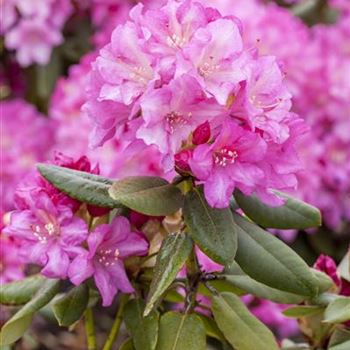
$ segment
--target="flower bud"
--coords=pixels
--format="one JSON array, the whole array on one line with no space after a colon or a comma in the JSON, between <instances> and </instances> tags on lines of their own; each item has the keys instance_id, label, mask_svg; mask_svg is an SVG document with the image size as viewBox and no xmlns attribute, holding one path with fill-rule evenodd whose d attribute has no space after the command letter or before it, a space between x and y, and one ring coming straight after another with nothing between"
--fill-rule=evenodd
<instances>
[{"instance_id":1,"label":"flower bud","mask_svg":"<svg viewBox=\"0 0 350 350\"><path fill-rule=\"evenodd\" d=\"M316 269L328 275L334 282L338 287L340 286L341 282L337 273L337 267L333 259L328 256L321 254L318 258L314 265L315 269Z\"/></svg>"},{"instance_id":2,"label":"flower bud","mask_svg":"<svg viewBox=\"0 0 350 350\"><path fill-rule=\"evenodd\" d=\"M198 145L203 144L209 141L211 134L210 125L208 121L206 121L200 125L194 130L193 135L192 141L194 145Z\"/></svg>"},{"instance_id":3,"label":"flower bud","mask_svg":"<svg viewBox=\"0 0 350 350\"><path fill-rule=\"evenodd\" d=\"M189 161L192 157L192 155L193 151L191 149L187 149L181 151L174 156L175 161L175 165L178 171L183 172L190 172L191 170L189 165Z\"/></svg>"}]
</instances>

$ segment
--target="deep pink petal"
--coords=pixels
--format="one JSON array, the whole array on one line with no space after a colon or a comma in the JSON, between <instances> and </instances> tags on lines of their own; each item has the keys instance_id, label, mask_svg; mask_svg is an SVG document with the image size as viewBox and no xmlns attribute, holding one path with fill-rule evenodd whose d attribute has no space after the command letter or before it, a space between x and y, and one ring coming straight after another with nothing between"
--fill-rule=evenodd
<instances>
[{"instance_id":1,"label":"deep pink petal","mask_svg":"<svg viewBox=\"0 0 350 350\"><path fill-rule=\"evenodd\" d=\"M118 243L119 258L124 259L131 256L141 256L146 255L148 251L149 245L147 241L141 234L130 232L127 237L126 239L121 242Z\"/></svg>"}]
</instances>

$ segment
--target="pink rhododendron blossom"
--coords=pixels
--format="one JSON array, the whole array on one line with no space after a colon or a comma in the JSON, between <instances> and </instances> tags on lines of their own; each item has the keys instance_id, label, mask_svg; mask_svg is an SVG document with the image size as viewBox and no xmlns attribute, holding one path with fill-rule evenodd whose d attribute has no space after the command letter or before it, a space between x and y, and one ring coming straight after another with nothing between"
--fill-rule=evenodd
<instances>
[{"instance_id":1,"label":"pink rhododendron blossom","mask_svg":"<svg viewBox=\"0 0 350 350\"><path fill-rule=\"evenodd\" d=\"M294 137L304 170L295 172L296 177L287 181L294 180L294 189L297 180L299 184L297 196L321 209L324 223L331 228L338 230L342 227L342 222L350 218L350 177L349 168L350 146L349 141L350 129L349 114L350 83L347 78L350 67L349 42L349 19L350 9L348 0L332 0L328 4L340 10L337 22L331 25L318 24L309 28L289 11L271 2L267 4L256 0L238 0L233 2L229 0L202 0L203 5L216 6L223 16L237 16L242 22L243 47L250 48L256 47L261 56L260 63L269 61L266 55L276 55L275 63L269 68L262 69L263 65L252 65L257 72L262 71L262 82L266 81L266 95L262 95L265 106L273 107L261 110L253 103L260 100L255 98L255 93L249 93L249 88L236 94L232 110L234 115L247 121L250 126L263 130L265 139L270 136L276 142L283 142L291 132L287 122L290 100L285 85L293 95L293 103L292 110L300 115L310 126L311 131L307 138ZM249 78L244 84L251 83L251 77L255 77L254 69L247 70Z\"/></svg>"},{"instance_id":2,"label":"pink rhododendron blossom","mask_svg":"<svg viewBox=\"0 0 350 350\"><path fill-rule=\"evenodd\" d=\"M120 24L124 23L128 18L128 14L132 6L132 1L124 0L120 1L110 0L91 0L90 7L91 19L96 31L93 37L93 42L97 47L101 47L107 44L110 40L111 34L116 27Z\"/></svg>"},{"instance_id":3,"label":"pink rhododendron blossom","mask_svg":"<svg viewBox=\"0 0 350 350\"><path fill-rule=\"evenodd\" d=\"M252 313L272 330L273 330L279 339L289 338L294 336L298 334L299 329L297 320L285 316L281 313L290 306L286 305L274 303L270 301L256 298L250 295L248 295L243 297L244 302L248 305L249 309Z\"/></svg>"},{"instance_id":4,"label":"pink rhododendron blossom","mask_svg":"<svg viewBox=\"0 0 350 350\"><path fill-rule=\"evenodd\" d=\"M47 64L49 61L52 47L60 44L63 39L60 32L55 28L50 27L45 21L34 20L30 19L21 19L18 25L7 33L5 39L5 44L8 49L16 50L16 56L18 61L21 66L26 67L35 62L42 65Z\"/></svg>"},{"instance_id":5,"label":"pink rhododendron blossom","mask_svg":"<svg viewBox=\"0 0 350 350\"><path fill-rule=\"evenodd\" d=\"M112 34L111 43L102 48L99 56L96 61L96 66L104 81L99 96L101 100L111 100L129 105L146 90L147 85L156 78L151 65L152 57L145 52L145 42L138 32L136 27L132 22L128 22L123 26L118 26Z\"/></svg>"},{"instance_id":6,"label":"pink rhododendron blossom","mask_svg":"<svg viewBox=\"0 0 350 350\"><path fill-rule=\"evenodd\" d=\"M237 100L233 104L231 113L235 116L244 119L248 118L247 122L253 129L259 129L266 133L266 137L272 138L274 142L281 143L287 140L289 136L288 126L284 119L289 119L290 115L289 113L291 106L291 95L283 82L283 75L274 57L269 56L265 56L260 58L249 67L248 72L248 78L245 82L245 88L240 90L237 96Z\"/></svg>"},{"instance_id":7,"label":"pink rhododendron blossom","mask_svg":"<svg viewBox=\"0 0 350 350\"><path fill-rule=\"evenodd\" d=\"M14 281L22 279L24 276L24 265L20 262L19 257L19 252L20 252L18 244L14 240L7 237L2 232L0 235L0 285Z\"/></svg>"},{"instance_id":8,"label":"pink rhododendron blossom","mask_svg":"<svg viewBox=\"0 0 350 350\"><path fill-rule=\"evenodd\" d=\"M20 210L16 210L11 213L10 224L2 231L11 237L20 240L21 244L21 253L26 262L36 264L43 267L41 273L50 278L66 278L71 257L72 258L79 253L79 245L86 239L88 232L87 224L81 219L73 216L72 212L68 207L60 205L55 205L47 194L42 191L37 192L32 192L27 200L28 209Z\"/></svg>"},{"instance_id":9,"label":"pink rhododendron blossom","mask_svg":"<svg viewBox=\"0 0 350 350\"><path fill-rule=\"evenodd\" d=\"M176 75L187 73L192 74L197 80L208 94L214 96L219 104L226 105L229 96L236 87L238 82L242 81L246 77L241 73L244 71L243 62L238 58L243 48L242 38L236 21L229 19L219 19L209 23L206 27L198 29L194 35L191 41L183 50L183 57L178 62Z\"/></svg>"},{"instance_id":10,"label":"pink rhododendron blossom","mask_svg":"<svg viewBox=\"0 0 350 350\"><path fill-rule=\"evenodd\" d=\"M197 81L191 77L185 75L174 80L168 85L163 88L151 90L149 94L145 93L140 103L143 113L144 124L137 130L137 136L149 145L156 145L161 153L166 155L169 160L167 165L173 168L172 160L176 151L180 149L183 142L187 140L188 136L198 125L203 123L207 119L220 115L223 112L210 100L205 100L203 93Z\"/></svg>"},{"instance_id":11,"label":"pink rhododendron blossom","mask_svg":"<svg viewBox=\"0 0 350 350\"><path fill-rule=\"evenodd\" d=\"M30 172L36 162L44 161L49 155L51 143L53 136L53 126L51 122L41 114L31 105L20 99L5 101L0 102L1 142L1 187L5 189L1 195L1 206L4 211L12 210L14 208L13 199L15 189L18 182Z\"/></svg>"},{"instance_id":12,"label":"pink rhododendron blossom","mask_svg":"<svg viewBox=\"0 0 350 350\"><path fill-rule=\"evenodd\" d=\"M200 145L194 150L193 157L190 161L190 165L194 174L199 180L204 181L204 189L206 197L210 205L222 208L228 206L230 197L235 187L242 187L242 190L251 192L260 179L264 177L264 173L259 167L257 163L263 159L266 151L266 143L259 135L244 129L233 122L227 122L222 125L222 129L220 133L213 144Z\"/></svg>"},{"instance_id":13,"label":"pink rhododendron blossom","mask_svg":"<svg viewBox=\"0 0 350 350\"><path fill-rule=\"evenodd\" d=\"M15 4L17 0L4 0L6 1L1 1L1 15L0 30L0 34L3 35L15 22L17 18L16 7L15 9Z\"/></svg>"},{"instance_id":14,"label":"pink rhododendron blossom","mask_svg":"<svg viewBox=\"0 0 350 350\"><path fill-rule=\"evenodd\" d=\"M198 261L199 266L201 270L207 273L220 272L222 272L224 268L223 266L215 262L206 255L196 246L195 249Z\"/></svg>"},{"instance_id":15,"label":"pink rhododendron blossom","mask_svg":"<svg viewBox=\"0 0 350 350\"><path fill-rule=\"evenodd\" d=\"M91 74L91 82L88 88L88 100L83 107L84 110L94 123L94 127L90 137L90 146L95 147L102 146L107 141L111 139L115 135L117 127L126 122L131 112L130 107L123 104L107 100L103 100L98 96L103 86L103 80L100 74L97 70L93 70Z\"/></svg>"},{"instance_id":16,"label":"pink rhododendron blossom","mask_svg":"<svg viewBox=\"0 0 350 350\"><path fill-rule=\"evenodd\" d=\"M298 142L301 119L291 112L291 96L284 81L284 74L278 61L273 56L260 56L257 49L245 46L241 22L231 13L225 17L215 9L195 1L186 0L178 1L170 0L163 5L148 7L139 4L131 10L129 20L115 29L108 44L103 48L92 67L88 99L84 109L95 125L90 139L93 146L101 146L115 136L119 142L127 138L131 145L140 141L157 149L161 155L163 166L166 172L173 172L175 166L180 173L184 171L195 176L204 185L206 197L212 206L221 207L227 206L233 190L237 187L246 193L256 192L263 200L274 205L283 204L282 200L274 196L271 189L292 190L297 186L296 174L301 168L294 146ZM207 137L199 137L198 127L205 123Z\"/></svg>"},{"instance_id":17,"label":"pink rhododendron blossom","mask_svg":"<svg viewBox=\"0 0 350 350\"><path fill-rule=\"evenodd\" d=\"M0 30L5 39L5 47L10 50L15 50L18 63L24 68L34 63L43 65L48 63L51 55L52 48L59 45L63 42L63 37L61 33L62 27L73 11L73 7L70 0L37 0L33 1L21 0L6 0L1 2L2 17L6 18L2 24Z\"/></svg>"},{"instance_id":18,"label":"pink rhododendron blossom","mask_svg":"<svg viewBox=\"0 0 350 350\"><path fill-rule=\"evenodd\" d=\"M138 233L131 232L130 223L126 218L121 216L115 218L110 225L104 224L97 226L87 239L89 251L85 251L77 256L72 263L69 269L69 277L72 282L77 285L81 284L85 280L93 276L97 287L101 294L103 301L103 306L108 306L112 303L115 296L119 290L124 293L132 293L134 290L129 280L124 267L123 260L131 256L144 255L148 253L148 244L144 237Z\"/></svg>"}]
</instances>

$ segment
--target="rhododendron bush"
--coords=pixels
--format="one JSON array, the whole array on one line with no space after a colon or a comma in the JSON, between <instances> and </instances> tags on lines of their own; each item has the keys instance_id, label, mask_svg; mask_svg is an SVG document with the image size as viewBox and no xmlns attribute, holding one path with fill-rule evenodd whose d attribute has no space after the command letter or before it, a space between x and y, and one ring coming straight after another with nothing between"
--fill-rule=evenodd
<instances>
[{"instance_id":1,"label":"rhododendron bush","mask_svg":"<svg viewBox=\"0 0 350 350\"><path fill-rule=\"evenodd\" d=\"M232 349L237 350L350 350L350 257L349 253L350 189L350 2L346 0L263 1L259 0L153 0L140 2L124 0L3 0L1 4L2 22L0 27L3 58L0 78L1 110L1 182L0 347L5 349L174 350Z\"/></svg>"}]
</instances>

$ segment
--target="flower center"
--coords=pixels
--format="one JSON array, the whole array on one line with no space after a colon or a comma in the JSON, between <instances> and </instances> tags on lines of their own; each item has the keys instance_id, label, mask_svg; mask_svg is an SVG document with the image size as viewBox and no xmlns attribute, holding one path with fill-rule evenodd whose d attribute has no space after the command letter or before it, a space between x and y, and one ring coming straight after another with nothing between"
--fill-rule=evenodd
<instances>
[{"instance_id":1,"label":"flower center","mask_svg":"<svg viewBox=\"0 0 350 350\"><path fill-rule=\"evenodd\" d=\"M215 64L214 59L214 57L210 56L208 61L206 61L201 65L199 66L198 71L199 75L203 76L201 77L206 77L219 70L221 65Z\"/></svg>"},{"instance_id":2,"label":"flower center","mask_svg":"<svg viewBox=\"0 0 350 350\"><path fill-rule=\"evenodd\" d=\"M130 73L130 79L134 80L142 84L146 84L150 79L150 78L148 75L148 70L146 67L140 66L133 66Z\"/></svg>"},{"instance_id":3,"label":"flower center","mask_svg":"<svg viewBox=\"0 0 350 350\"><path fill-rule=\"evenodd\" d=\"M277 98L272 101L264 101L263 98L258 99L260 98L259 97L253 94L253 95L249 97L250 102L256 107L259 108L263 109L267 111L271 110L277 107L282 101L282 99L281 98Z\"/></svg>"},{"instance_id":4,"label":"flower center","mask_svg":"<svg viewBox=\"0 0 350 350\"><path fill-rule=\"evenodd\" d=\"M171 36L169 35L166 40L168 45L173 48L181 48L186 42L185 38L181 37L180 36L176 34L172 34Z\"/></svg>"},{"instance_id":5,"label":"flower center","mask_svg":"<svg viewBox=\"0 0 350 350\"><path fill-rule=\"evenodd\" d=\"M228 165L234 164L235 163L235 159L238 157L238 153L234 150L233 150L228 147L224 147L214 153L213 156L214 162L215 164L220 166L225 167Z\"/></svg>"},{"instance_id":6,"label":"flower center","mask_svg":"<svg viewBox=\"0 0 350 350\"><path fill-rule=\"evenodd\" d=\"M176 112L172 112L166 115L166 121L168 125L168 130L171 134L174 133L175 128L183 126L188 124L188 120L182 115ZM190 113L189 112L188 117L190 117L193 115Z\"/></svg>"},{"instance_id":7,"label":"flower center","mask_svg":"<svg viewBox=\"0 0 350 350\"><path fill-rule=\"evenodd\" d=\"M59 235L59 230L57 226L56 226L51 222L50 222L43 225L32 225L31 227L33 234L38 240L39 242L44 244L48 242L48 240L54 238L54 237Z\"/></svg>"},{"instance_id":8,"label":"flower center","mask_svg":"<svg viewBox=\"0 0 350 350\"><path fill-rule=\"evenodd\" d=\"M98 252L98 262L106 267L115 265L116 262L119 258L120 253L118 249L100 249Z\"/></svg>"}]
</instances>

